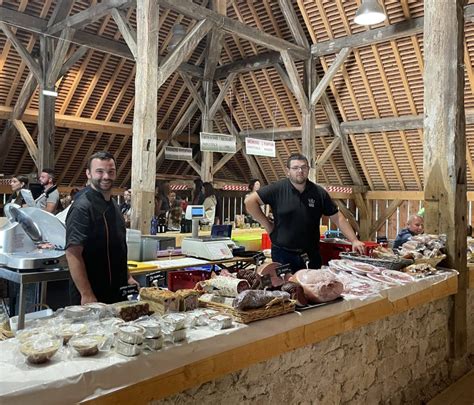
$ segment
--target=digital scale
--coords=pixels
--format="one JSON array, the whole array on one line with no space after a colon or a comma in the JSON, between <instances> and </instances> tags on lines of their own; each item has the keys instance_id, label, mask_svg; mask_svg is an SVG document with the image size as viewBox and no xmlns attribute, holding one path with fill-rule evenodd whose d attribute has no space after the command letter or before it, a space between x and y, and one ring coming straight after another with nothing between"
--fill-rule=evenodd
<instances>
[{"instance_id":1,"label":"digital scale","mask_svg":"<svg viewBox=\"0 0 474 405\"><path fill-rule=\"evenodd\" d=\"M64 225L60 220L50 213L35 207L29 207L21 208L14 204L7 204L4 209L9 222L0 228L0 266L21 270L36 270L55 269L68 266L64 251L66 236L66 230ZM41 248L40 245L44 243L50 244L51 248Z\"/></svg>"},{"instance_id":2,"label":"digital scale","mask_svg":"<svg viewBox=\"0 0 474 405\"><path fill-rule=\"evenodd\" d=\"M192 221L192 237L187 237L182 240L181 247L182 253L187 256L191 256L211 260L217 260L228 259L233 257L231 248L236 246L230 238L222 237L198 237L199 225L199 220L205 218L205 213L204 206L200 205L189 205L186 210L185 218Z\"/></svg>"}]
</instances>

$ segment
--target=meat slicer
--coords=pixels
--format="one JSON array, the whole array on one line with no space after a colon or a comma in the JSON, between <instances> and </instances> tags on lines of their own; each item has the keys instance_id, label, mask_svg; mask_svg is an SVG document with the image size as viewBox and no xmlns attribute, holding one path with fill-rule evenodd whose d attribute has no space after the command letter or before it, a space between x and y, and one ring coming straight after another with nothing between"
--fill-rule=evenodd
<instances>
[{"instance_id":1,"label":"meat slicer","mask_svg":"<svg viewBox=\"0 0 474 405\"><path fill-rule=\"evenodd\" d=\"M0 228L0 266L26 271L58 268L67 266L67 263L64 250L66 237L66 230L64 225L60 220L50 213L35 207L29 207L21 208L14 204L8 204L3 208L9 221Z\"/></svg>"}]
</instances>

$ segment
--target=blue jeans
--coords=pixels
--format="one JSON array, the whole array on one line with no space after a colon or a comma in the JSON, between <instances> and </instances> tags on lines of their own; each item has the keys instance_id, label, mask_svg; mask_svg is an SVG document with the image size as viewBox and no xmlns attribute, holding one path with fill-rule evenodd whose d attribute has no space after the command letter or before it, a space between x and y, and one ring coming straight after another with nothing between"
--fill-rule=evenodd
<instances>
[{"instance_id":1,"label":"blue jeans","mask_svg":"<svg viewBox=\"0 0 474 405\"><path fill-rule=\"evenodd\" d=\"M273 261L283 264L290 264L293 273L301 269L306 269L306 265L301 256L304 252L308 255L309 259L309 269L318 269L321 267L322 261L321 257L318 251L314 250L315 251L291 251L287 249L272 244L271 252L271 256Z\"/></svg>"}]
</instances>

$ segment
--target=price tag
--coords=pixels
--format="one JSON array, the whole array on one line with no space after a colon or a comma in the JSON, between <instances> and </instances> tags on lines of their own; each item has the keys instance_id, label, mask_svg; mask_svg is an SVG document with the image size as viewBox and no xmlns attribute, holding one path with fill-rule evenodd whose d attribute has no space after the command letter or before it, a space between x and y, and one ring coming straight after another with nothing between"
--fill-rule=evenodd
<instances>
[{"instance_id":1,"label":"price tag","mask_svg":"<svg viewBox=\"0 0 474 405\"><path fill-rule=\"evenodd\" d=\"M309 261L310 261L309 257L307 253L304 253L300 255L301 259L302 259L306 266L308 266Z\"/></svg>"},{"instance_id":2,"label":"price tag","mask_svg":"<svg viewBox=\"0 0 474 405\"><path fill-rule=\"evenodd\" d=\"M265 254L263 252L259 252L253 256L253 258L255 262L256 265L258 266L265 262L266 258Z\"/></svg>"},{"instance_id":3,"label":"price tag","mask_svg":"<svg viewBox=\"0 0 474 405\"><path fill-rule=\"evenodd\" d=\"M292 273L291 267L290 264L284 264L280 266L278 266L275 270L277 276L281 276L288 273Z\"/></svg>"},{"instance_id":4,"label":"price tag","mask_svg":"<svg viewBox=\"0 0 474 405\"><path fill-rule=\"evenodd\" d=\"M128 299L129 296L137 296L139 292L138 287L137 285L128 285L126 286L120 287L120 294L122 298L127 299Z\"/></svg>"},{"instance_id":5,"label":"price tag","mask_svg":"<svg viewBox=\"0 0 474 405\"><path fill-rule=\"evenodd\" d=\"M162 287L166 287L167 273L162 271L156 271L146 275L146 283L147 287L153 287L151 286Z\"/></svg>"}]
</instances>

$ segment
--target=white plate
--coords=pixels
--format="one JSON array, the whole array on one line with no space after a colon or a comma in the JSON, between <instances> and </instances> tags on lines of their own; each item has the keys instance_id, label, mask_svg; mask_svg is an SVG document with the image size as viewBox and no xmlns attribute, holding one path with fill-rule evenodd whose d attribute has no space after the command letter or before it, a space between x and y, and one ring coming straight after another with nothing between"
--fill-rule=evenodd
<instances>
[{"instance_id":1,"label":"white plate","mask_svg":"<svg viewBox=\"0 0 474 405\"><path fill-rule=\"evenodd\" d=\"M415 281L415 278L408 274L397 271L391 270L382 270L382 275L398 283L407 283Z\"/></svg>"},{"instance_id":2,"label":"white plate","mask_svg":"<svg viewBox=\"0 0 474 405\"><path fill-rule=\"evenodd\" d=\"M343 260L342 263L341 263L345 270L362 274L373 273L378 273L380 272L378 267L365 263L354 261L347 260Z\"/></svg>"}]
</instances>

